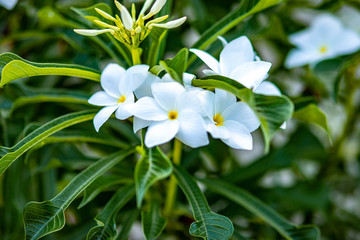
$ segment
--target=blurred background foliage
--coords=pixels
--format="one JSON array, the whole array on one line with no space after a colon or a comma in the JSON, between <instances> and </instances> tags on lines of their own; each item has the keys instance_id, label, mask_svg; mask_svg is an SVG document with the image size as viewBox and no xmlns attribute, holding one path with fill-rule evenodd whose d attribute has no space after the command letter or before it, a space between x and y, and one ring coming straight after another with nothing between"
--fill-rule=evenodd
<instances>
[{"instance_id":1,"label":"blurred background foliage","mask_svg":"<svg viewBox=\"0 0 360 240\"><path fill-rule=\"evenodd\" d=\"M317 14L326 12L336 14L349 26L360 32L359 21L354 24L351 14L360 15L360 2L356 0L287 0L246 20L224 36L228 41L245 34L249 37L261 58L272 63L269 79L278 85L282 92L294 101L296 110L314 103L327 115L329 132L311 123L311 114L290 120L286 130L280 130L273 140L269 154L263 154L263 142L260 131L254 133L254 151L233 151L218 141L213 141L209 146L199 149L185 148L183 164L194 176L219 176L223 179L249 191L295 224L316 224L321 229L322 239L360 239L360 117L360 53L325 61L317 65L288 70L283 67L285 57L292 47L287 39L288 35L306 27ZM38 62L75 63L101 70L107 63L116 61L126 64L120 56L111 54L115 46L102 35L98 41L75 34L72 29L85 24L71 8L84 8L99 2L92 0L21 0L12 11L0 7L0 53L12 52L28 60ZM24 235L22 216L25 204L30 201L43 201L52 198L78 173L97 159L113 149L94 144L64 143L50 144L29 152L22 157L22 161L16 161L0 178L0 240L22 239ZM53 102L40 99L21 103L20 99L31 99L33 95L60 94L70 91L87 98L98 89L98 84L75 78L48 76L21 80L0 89L0 146L12 146L35 128L63 114L89 108L85 105L69 102ZM162 58L170 57L184 46L191 47L200 35L238 4L239 0L174 0L172 6L173 17L188 16L188 21L180 28L170 31L167 40L167 49ZM227 199L205 192L212 210L228 217L233 221L236 230L233 239L281 239L280 235L256 217ZM82 199L76 200L66 211L67 224L64 229L43 239L82 239L95 223L93 219L117 187L113 185L85 207L76 209ZM131 132L131 124L112 119L102 131L104 137L111 136L127 142L138 142ZM133 178L134 163L124 162L113 170L123 175L125 180ZM187 233L191 219L184 218L181 225L167 231L176 232L179 239L192 238ZM79 131L95 134L92 123L87 122L68 129L64 133L74 134ZM118 222L125 223L139 213L129 210L118 216ZM132 239L142 239L140 225L136 222L131 233ZM202 63L197 59L187 71L200 73ZM220 41L211 45L209 52L218 55L222 48ZM160 196L165 196L164 188L158 187ZM113 7L116 11L112 0L102 0ZM132 209L136 204L131 201L126 209ZM124 3L129 7L132 1L128 0Z\"/></svg>"}]
</instances>

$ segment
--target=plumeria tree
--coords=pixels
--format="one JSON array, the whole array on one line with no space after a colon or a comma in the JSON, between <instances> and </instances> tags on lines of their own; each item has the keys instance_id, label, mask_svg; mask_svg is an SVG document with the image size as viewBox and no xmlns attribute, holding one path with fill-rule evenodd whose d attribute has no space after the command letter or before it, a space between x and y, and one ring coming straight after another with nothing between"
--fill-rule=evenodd
<instances>
[{"instance_id":1,"label":"plumeria tree","mask_svg":"<svg viewBox=\"0 0 360 240\"><path fill-rule=\"evenodd\" d=\"M346 15L358 16L357 4L331 3L300 3L280 0L204 1L147 0L143 1L75 1L70 4L48 0L37 4L31 0L21 2L15 7L17 1L0 1L7 10L0 17L8 16L1 27L0 84L0 233L1 239L111 239L203 239L214 240L237 239L287 239L296 240L339 239L358 239L360 232L353 222L360 219L359 208L354 207L359 173L359 150L351 149L359 143L357 90L359 86L360 34ZM305 7L314 10L305 17L298 13ZM25 19L36 11L37 18Z\"/></svg>"}]
</instances>

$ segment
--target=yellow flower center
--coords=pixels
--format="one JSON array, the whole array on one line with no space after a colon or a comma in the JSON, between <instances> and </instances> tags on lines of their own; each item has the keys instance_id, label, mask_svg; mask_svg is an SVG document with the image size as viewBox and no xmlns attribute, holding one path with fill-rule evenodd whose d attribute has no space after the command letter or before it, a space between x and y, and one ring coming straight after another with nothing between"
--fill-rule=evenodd
<instances>
[{"instance_id":1,"label":"yellow flower center","mask_svg":"<svg viewBox=\"0 0 360 240\"><path fill-rule=\"evenodd\" d=\"M177 111L170 111L168 115L169 119L172 120L173 120L177 119L178 115Z\"/></svg>"},{"instance_id":2,"label":"yellow flower center","mask_svg":"<svg viewBox=\"0 0 360 240\"><path fill-rule=\"evenodd\" d=\"M122 96L118 99L118 103L122 103L125 102L126 98L125 96Z\"/></svg>"},{"instance_id":3,"label":"yellow flower center","mask_svg":"<svg viewBox=\"0 0 360 240\"><path fill-rule=\"evenodd\" d=\"M213 116L213 121L214 121L216 126L223 126L224 118L220 115L222 114L217 113L217 114Z\"/></svg>"},{"instance_id":4,"label":"yellow flower center","mask_svg":"<svg viewBox=\"0 0 360 240\"><path fill-rule=\"evenodd\" d=\"M326 53L328 50L326 46L322 46L320 49L321 54L322 53Z\"/></svg>"}]
</instances>

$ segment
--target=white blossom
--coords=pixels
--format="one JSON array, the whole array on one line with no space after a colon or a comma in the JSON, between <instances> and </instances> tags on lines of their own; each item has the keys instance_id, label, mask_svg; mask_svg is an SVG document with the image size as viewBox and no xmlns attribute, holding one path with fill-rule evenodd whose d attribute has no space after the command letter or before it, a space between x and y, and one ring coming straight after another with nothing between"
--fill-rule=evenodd
<instances>
[{"instance_id":1,"label":"white blossom","mask_svg":"<svg viewBox=\"0 0 360 240\"><path fill-rule=\"evenodd\" d=\"M142 120L137 128L148 127L145 137L145 145L150 148L170 141L175 137L187 145L194 148L207 145L209 142L205 126L205 122L201 114L202 106L200 101L195 93L187 90L180 83L174 82L154 82L151 86L153 97L144 97L140 99L134 104L128 106L127 109L136 117Z\"/></svg>"},{"instance_id":2,"label":"white blossom","mask_svg":"<svg viewBox=\"0 0 360 240\"><path fill-rule=\"evenodd\" d=\"M338 18L328 14L324 14L316 17L309 28L293 34L289 36L289 41L296 46L296 49L291 50L285 62L285 66L288 68L299 67L308 64L315 64L322 61L322 60L334 58L338 56L354 53L360 49L360 35L354 31L347 28L342 24Z\"/></svg>"},{"instance_id":3,"label":"white blossom","mask_svg":"<svg viewBox=\"0 0 360 240\"><path fill-rule=\"evenodd\" d=\"M19 0L0 0L0 5L4 6L6 9L11 10L14 8L18 1Z\"/></svg>"},{"instance_id":4,"label":"white blossom","mask_svg":"<svg viewBox=\"0 0 360 240\"><path fill-rule=\"evenodd\" d=\"M220 139L229 146L236 149L242 149L251 150L253 146L251 132L257 129L261 125L255 114L247 104L243 102L236 102L236 96L223 90L215 89L215 93L211 92L207 92L206 122L207 130L212 136L213 138Z\"/></svg>"},{"instance_id":5,"label":"white blossom","mask_svg":"<svg viewBox=\"0 0 360 240\"><path fill-rule=\"evenodd\" d=\"M148 72L149 66L145 65L136 65L126 70L117 64L109 64L104 70L101 75L101 85L104 91L100 91L94 94L88 101L91 104L104 107L96 115L93 121L96 131L99 131L100 127L105 123L114 112L116 117L121 120L126 119L132 115L129 111L126 110L125 106L134 103L135 100L134 91L139 88L147 78L153 78L152 74Z\"/></svg>"},{"instance_id":6,"label":"white blossom","mask_svg":"<svg viewBox=\"0 0 360 240\"><path fill-rule=\"evenodd\" d=\"M256 56L250 41L246 36L242 36L226 44L220 55L220 59L219 61L209 54L201 50L195 49L190 49L190 51L197 55L211 70L204 70L205 75L221 75L235 80L248 88L254 89L259 86L261 82L265 79L271 67L271 63L266 61L256 60ZM223 44L225 44L223 37L222 39Z\"/></svg>"}]
</instances>

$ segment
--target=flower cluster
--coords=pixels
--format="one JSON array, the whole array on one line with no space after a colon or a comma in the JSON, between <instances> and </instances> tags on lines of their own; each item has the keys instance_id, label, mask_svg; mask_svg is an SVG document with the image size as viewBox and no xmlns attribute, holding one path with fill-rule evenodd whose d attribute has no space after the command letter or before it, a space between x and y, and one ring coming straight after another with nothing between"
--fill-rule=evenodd
<instances>
[{"instance_id":1,"label":"flower cluster","mask_svg":"<svg viewBox=\"0 0 360 240\"><path fill-rule=\"evenodd\" d=\"M315 64L322 61L322 60L334 58L338 56L354 53L360 49L360 35L354 31L345 27L339 19L332 15L324 14L316 17L309 28L293 34L289 36L289 41L298 48L291 50L286 60L285 65L288 68L299 67L308 64Z\"/></svg>"},{"instance_id":2,"label":"flower cluster","mask_svg":"<svg viewBox=\"0 0 360 240\"><path fill-rule=\"evenodd\" d=\"M192 81L196 76L185 72L183 78L184 86L172 79L170 75L166 74L161 78L150 73L148 65L136 65L126 70L116 64L110 64L104 70L101 76L101 85L104 90L96 93L89 99L89 103L103 107L94 118L94 126L97 131L115 111L115 117L121 120L133 117L133 126L134 132L147 127L147 131L145 135L145 145L150 148L168 142L175 137L187 145L194 148L204 146L209 143L208 132L214 139L220 139L226 144L235 149L252 149L253 144L251 133L259 127L260 123L255 113L246 103L238 101L235 95L217 88L214 92L191 86ZM220 55L220 62L205 52L195 49L190 50L206 62L211 69L204 73L230 77L256 92L267 95L281 95L280 91L271 83L263 80L267 77L271 64L260 60L255 54L249 39L243 36L225 45L224 49Z\"/></svg>"},{"instance_id":3,"label":"flower cluster","mask_svg":"<svg viewBox=\"0 0 360 240\"><path fill-rule=\"evenodd\" d=\"M134 47L138 47L141 42L149 35L151 30L153 27L166 28L175 28L181 25L186 21L186 17L164 23L163 22L170 16L166 15L147 21L159 13L166 3L166 0L157 0L153 5L147 14L145 14L153 2L153 0L146 0L142 9L139 14L138 18L136 20L136 11L135 4L132 5L131 15L126 7L125 7L116 0L114 0L117 8L119 9L121 18L117 15L114 17L100 9L96 8L97 13L106 19L112 21L116 25L111 25L96 19L92 21L104 29L99 30L79 29L73 30L77 33L86 36L94 36L105 33L110 33L116 39L124 44Z\"/></svg>"}]
</instances>

